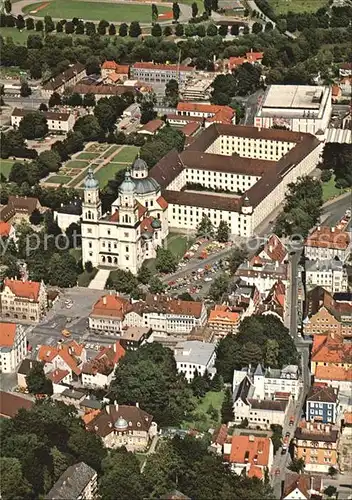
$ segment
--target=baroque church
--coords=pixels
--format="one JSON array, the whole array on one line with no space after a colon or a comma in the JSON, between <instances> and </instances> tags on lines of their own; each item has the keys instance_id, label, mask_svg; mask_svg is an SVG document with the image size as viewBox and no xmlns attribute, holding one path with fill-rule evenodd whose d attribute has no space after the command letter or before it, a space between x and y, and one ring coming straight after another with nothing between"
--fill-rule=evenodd
<instances>
[{"instance_id":1,"label":"baroque church","mask_svg":"<svg viewBox=\"0 0 352 500\"><path fill-rule=\"evenodd\" d=\"M82 257L83 263L91 261L94 267L108 267L129 270L136 275L144 260L156 258L156 251L168 234L168 219L167 212L168 204L161 195L161 188L157 181L148 176L148 166L139 156L125 175L125 179L120 186L117 199L112 203L111 212L102 215L101 201L99 197L99 183L95 178L92 170L90 168L84 183L84 200L82 206Z\"/></svg>"}]
</instances>

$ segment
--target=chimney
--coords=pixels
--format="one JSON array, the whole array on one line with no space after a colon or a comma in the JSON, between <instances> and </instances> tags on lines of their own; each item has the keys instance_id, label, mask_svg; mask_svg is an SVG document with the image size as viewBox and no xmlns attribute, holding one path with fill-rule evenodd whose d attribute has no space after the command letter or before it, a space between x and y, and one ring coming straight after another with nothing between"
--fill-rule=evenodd
<instances>
[{"instance_id":1,"label":"chimney","mask_svg":"<svg viewBox=\"0 0 352 500\"><path fill-rule=\"evenodd\" d=\"M110 413L110 405L107 405L105 408L107 414L109 415Z\"/></svg>"},{"instance_id":2,"label":"chimney","mask_svg":"<svg viewBox=\"0 0 352 500\"><path fill-rule=\"evenodd\" d=\"M102 300L104 305L108 304L107 303L106 295L105 297L104 295Z\"/></svg>"},{"instance_id":3,"label":"chimney","mask_svg":"<svg viewBox=\"0 0 352 500\"><path fill-rule=\"evenodd\" d=\"M136 402L135 405L138 409L139 407L139 402Z\"/></svg>"},{"instance_id":4,"label":"chimney","mask_svg":"<svg viewBox=\"0 0 352 500\"><path fill-rule=\"evenodd\" d=\"M115 408L116 412L118 412L119 406L115 401Z\"/></svg>"},{"instance_id":5,"label":"chimney","mask_svg":"<svg viewBox=\"0 0 352 500\"><path fill-rule=\"evenodd\" d=\"M331 227L331 232L334 233L335 231L335 227Z\"/></svg>"},{"instance_id":6,"label":"chimney","mask_svg":"<svg viewBox=\"0 0 352 500\"><path fill-rule=\"evenodd\" d=\"M328 425L325 426L325 431L326 433L330 433L330 426Z\"/></svg>"},{"instance_id":7,"label":"chimney","mask_svg":"<svg viewBox=\"0 0 352 500\"><path fill-rule=\"evenodd\" d=\"M317 228L317 231L320 231L321 229L321 227L319 225Z\"/></svg>"},{"instance_id":8,"label":"chimney","mask_svg":"<svg viewBox=\"0 0 352 500\"><path fill-rule=\"evenodd\" d=\"M255 440L255 439L254 435L249 435L248 439L250 443L251 442L254 442Z\"/></svg>"}]
</instances>

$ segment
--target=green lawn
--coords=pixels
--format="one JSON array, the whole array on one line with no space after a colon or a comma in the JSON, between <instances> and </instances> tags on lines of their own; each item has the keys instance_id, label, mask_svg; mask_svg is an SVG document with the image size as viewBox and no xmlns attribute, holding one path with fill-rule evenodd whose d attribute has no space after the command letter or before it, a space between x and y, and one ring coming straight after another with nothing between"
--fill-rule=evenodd
<instances>
[{"instance_id":1,"label":"green lawn","mask_svg":"<svg viewBox=\"0 0 352 500\"><path fill-rule=\"evenodd\" d=\"M327 6L328 2L327 0L269 0L269 3L273 8L276 14L278 15L287 13L289 11L296 13L311 12L315 12L322 7Z\"/></svg>"},{"instance_id":2,"label":"green lawn","mask_svg":"<svg viewBox=\"0 0 352 500\"><path fill-rule=\"evenodd\" d=\"M76 262L80 262L78 261L81 260L82 256L82 249L80 248L71 248L69 251L70 254L75 258Z\"/></svg>"},{"instance_id":3,"label":"green lawn","mask_svg":"<svg viewBox=\"0 0 352 500\"><path fill-rule=\"evenodd\" d=\"M338 196L343 193L344 190L340 189L335 186L335 178L334 174L330 180L330 181L326 182L322 184L323 192L323 201L325 202L330 199L335 197Z\"/></svg>"},{"instance_id":4,"label":"green lawn","mask_svg":"<svg viewBox=\"0 0 352 500\"><path fill-rule=\"evenodd\" d=\"M59 184L64 184L68 183L72 179L70 176L60 175L54 175L47 179L45 182Z\"/></svg>"},{"instance_id":5,"label":"green lawn","mask_svg":"<svg viewBox=\"0 0 352 500\"><path fill-rule=\"evenodd\" d=\"M211 427L215 427L220 424L220 413L223 400L224 396L224 392L217 392L209 391L201 400L197 400L197 405L195 409L190 416L190 418L184 421L180 426L187 429L196 429L202 432L207 431ZM212 406L218 413L217 418L214 418L214 415L211 415L209 411Z\"/></svg>"},{"instance_id":6,"label":"green lawn","mask_svg":"<svg viewBox=\"0 0 352 500\"><path fill-rule=\"evenodd\" d=\"M134 160L140 148L135 146L124 146L122 150L115 155L112 160L113 162L124 163L129 163L131 164Z\"/></svg>"},{"instance_id":7,"label":"green lawn","mask_svg":"<svg viewBox=\"0 0 352 500\"><path fill-rule=\"evenodd\" d=\"M107 158L112 154L118 149L122 146L119 145L115 145L111 146L104 154L103 157L106 158Z\"/></svg>"},{"instance_id":8,"label":"green lawn","mask_svg":"<svg viewBox=\"0 0 352 500\"><path fill-rule=\"evenodd\" d=\"M118 23L135 21L144 22L151 22L151 5L127 4L117 4L94 2L85 2L81 0L52 0L47 6L35 12L44 2L34 3L24 7L23 12L26 14L32 14L41 17L48 15L60 19L71 19L74 17L83 18L85 20L98 20L104 19L110 22L114 22ZM158 5L158 10L159 14L170 11L170 7L163 7Z\"/></svg>"},{"instance_id":9,"label":"green lawn","mask_svg":"<svg viewBox=\"0 0 352 500\"><path fill-rule=\"evenodd\" d=\"M125 168L126 168L126 164L113 163L109 163L94 173L95 177L99 182L100 188L103 188L108 182L110 180L114 178L116 172Z\"/></svg>"},{"instance_id":10,"label":"green lawn","mask_svg":"<svg viewBox=\"0 0 352 500\"><path fill-rule=\"evenodd\" d=\"M11 171L12 167L15 162L12 160L5 160L1 159L0 162L0 173L6 177L8 180L8 177Z\"/></svg>"},{"instance_id":11,"label":"green lawn","mask_svg":"<svg viewBox=\"0 0 352 500\"><path fill-rule=\"evenodd\" d=\"M99 269L93 268L93 270L90 274L86 271L85 271L81 274L78 277L78 286L84 287L88 287L88 286L92 280L96 275Z\"/></svg>"},{"instance_id":12,"label":"green lawn","mask_svg":"<svg viewBox=\"0 0 352 500\"><path fill-rule=\"evenodd\" d=\"M5 40L8 36L12 38L15 44L24 45L26 44L28 36L31 34L35 34L37 33L33 30L28 31L25 29L21 32L16 28L2 27L1 30L1 34Z\"/></svg>"},{"instance_id":13,"label":"green lawn","mask_svg":"<svg viewBox=\"0 0 352 500\"><path fill-rule=\"evenodd\" d=\"M65 164L65 168L72 169L84 168L88 166L88 161L75 160L71 160L73 161L70 161Z\"/></svg>"},{"instance_id":14,"label":"green lawn","mask_svg":"<svg viewBox=\"0 0 352 500\"><path fill-rule=\"evenodd\" d=\"M88 152L84 152L80 154L75 158L78 160L91 160L97 158L100 154L98 153Z\"/></svg>"},{"instance_id":15,"label":"green lawn","mask_svg":"<svg viewBox=\"0 0 352 500\"><path fill-rule=\"evenodd\" d=\"M165 247L171 251L177 259L181 259L193 242L193 241L190 237L186 235L182 235L175 233L169 233L165 243Z\"/></svg>"}]
</instances>

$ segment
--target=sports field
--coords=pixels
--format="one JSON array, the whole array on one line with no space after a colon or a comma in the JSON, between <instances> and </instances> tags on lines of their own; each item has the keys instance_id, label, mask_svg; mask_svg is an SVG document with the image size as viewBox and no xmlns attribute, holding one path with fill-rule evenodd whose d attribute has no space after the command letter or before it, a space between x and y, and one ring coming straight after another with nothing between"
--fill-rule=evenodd
<instances>
[{"instance_id":1,"label":"sports field","mask_svg":"<svg viewBox=\"0 0 352 500\"><path fill-rule=\"evenodd\" d=\"M311 12L315 12L322 7L327 6L328 2L327 0L269 0L270 5L272 6L274 10L277 15L285 14L290 11L296 13Z\"/></svg>"},{"instance_id":2,"label":"sports field","mask_svg":"<svg viewBox=\"0 0 352 500\"><path fill-rule=\"evenodd\" d=\"M99 20L104 19L110 22L114 22L118 23L135 21L144 22L151 22L151 5L127 4L105 3L93 2L81 0L53 0L49 2L44 2L34 3L24 7L23 12L26 14L31 14L40 17L48 15L54 18L61 19L71 19L74 17L85 20ZM159 14L165 13L171 11L170 7L165 7L158 5L158 10Z\"/></svg>"}]
</instances>

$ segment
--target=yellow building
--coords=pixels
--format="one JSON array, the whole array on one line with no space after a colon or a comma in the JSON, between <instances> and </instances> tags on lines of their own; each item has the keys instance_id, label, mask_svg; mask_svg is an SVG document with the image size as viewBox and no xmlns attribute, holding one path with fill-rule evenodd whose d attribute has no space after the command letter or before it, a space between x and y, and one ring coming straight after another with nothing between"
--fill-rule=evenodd
<instances>
[{"instance_id":1,"label":"yellow building","mask_svg":"<svg viewBox=\"0 0 352 500\"><path fill-rule=\"evenodd\" d=\"M330 467L337 467L337 454L338 430L327 424L319 423L301 422L301 424L296 430L293 441L294 445L294 455L296 459L303 458L306 471L323 472L327 473Z\"/></svg>"}]
</instances>

